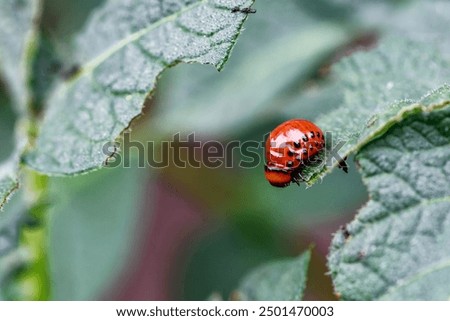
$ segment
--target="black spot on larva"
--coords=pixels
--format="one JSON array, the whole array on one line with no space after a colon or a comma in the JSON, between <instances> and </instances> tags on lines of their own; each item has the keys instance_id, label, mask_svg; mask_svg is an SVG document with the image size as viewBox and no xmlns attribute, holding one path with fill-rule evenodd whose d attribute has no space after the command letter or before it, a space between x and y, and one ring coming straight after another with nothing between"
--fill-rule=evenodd
<instances>
[{"instance_id":1,"label":"black spot on larva","mask_svg":"<svg viewBox=\"0 0 450 321\"><path fill-rule=\"evenodd\" d=\"M287 155L291 157L295 155L294 154L291 150L288 150Z\"/></svg>"},{"instance_id":2,"label":"black spot on larva","mask_svg":"<svg viewBox=\"0 0 450 321\"><path fill-rule=\"evenodd\" d=\"M314 138L315 136L314 132L311 131L310 134L310 138Z\"/></svg>"},{"instance_id":3,"label":"black spot on larva","mask_svg":"<svg viewBox=\"0 0 450 321\"><path fill-rule=\"evenodd\" d=\"M313 149L313 147L310 143L309 148L309 149Z\"/></svg>"},{"instance_id":4,"label":"black spot on larva","mask_svg":"<svg viewBox=\"0 0 450 321\"><path fill-rule=\"evenodd\" d=\"M301 144L298 142L294 142L294 147L299 148L300 148Z\"/></svg>"},{"instance_id":5,"label":"black spot on larva","mask_svg":"<svg viewBox=\"0 0 450 321\"><path fill-rule=\"evenodd\" d=\"M320 138L321 137L320 132L316 132L317 137Z\"/></svg>"},{"instance_id":6,"label":"black spot on larva","mask_svg":"<svg viewBox=\"0 0 450 321\"><path fill-rule=\"evenodd\" d=\"M302 137L302 139L304 142L308 142L308 138L306 135Z\"/></svg>"},{"instance_id":7,"label":"black spot on larva","mask_svg":"<svg viewBox=\"0 0 450 321\"><path fill-rule=\"evenodd\" d=\"M308 153L306 149L302 149L302 153L305 155Z\"/></svg>"},{"instance_id":8,"label":"black spot on larva","mask_svg":"<svg viewBox=\"0 0 450 321\"><path fill-rule=\"evenodd\" d=\"M286 164L287 167L291 167L295 164L291 161L288 161Z\"/></svg>"},{"instance_id":9,"label":"black spot on larva","mask_svg":"<svg viewBox=\"0 0 450 321\"><path fill-rule=\"evenodd\" d=\"M316 147L319 147L319 142L316 141L315 144Z\"/></svg>"}]
</instances>

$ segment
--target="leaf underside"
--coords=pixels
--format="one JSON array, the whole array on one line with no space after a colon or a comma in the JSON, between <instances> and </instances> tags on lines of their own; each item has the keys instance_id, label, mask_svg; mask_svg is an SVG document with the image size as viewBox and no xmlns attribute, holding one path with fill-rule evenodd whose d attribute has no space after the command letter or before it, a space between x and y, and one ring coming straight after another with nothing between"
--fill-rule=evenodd
<instances>
[{"instance_id":1,"label":"leaf underside","mask_svg":"<svg viewBox=\"0 0 450 321\"><path fill-rule=\"evenodd\" d=\"M58 87L51 95L43 122L35 145L24 157L25 163L40 172L57 175L68 175L80 173L99 168L112 152L104 148L105 144L112 142L129 126L131 121L139 115L147 95L154 90L156 80L163 70L181 62L211 64L220 70L226 61L247 16L240 12L232 12L232 8L237 6L246 7L252 4L252 0L189 0L167 1L129 0L127 1L110 1L93 15L84 31L79 38L76 57L80 63L80 71L72 80Z\"/></svg>"},{"instance_id":2,"label":"leaf underside","mask_svg":"<svg viewBox=\"0 0 450 321\"><path fill-rule=\"evenodd\" d=\"M367 205L358 213L354 221L347 225L346 231L339 231L334 237L329 258L329 265L336 291L346 300L448 300L450 296L450 219L450 185L447 180L450 175L450 103L441 109L431 113L425 112L417 113L389 130L386 134L362 150L357 157L371 198Z\"/></svg>"},{"instance_id":3,"label":"leaf underside","mask_svg":"<svg viewBox=\"0 0 450 321\"><path fill-rule=\"evenodd\" d=\"M307 273L311 255L309 250L297 258L284 260L266 264L256 269L244 278L239 287L238 294L240 300L263 300L278 301L301 300L306 286Z\"/></svg>"},{"instance_id":4,"label":"leaf underside","mask_svg":"<svg viewBox=\"0 0 450 321\"><path fill-rule=\"evenodd\" d=\"M334 236L328 260L329 267L337 294L344 300L447 300L450 296L450 252L448 246L450 238L450 224L447 218L450 211L450 185L448 181L450 170L450 87L448 83L450 72L448 56L442 49L446 45L432 46L433 41L424 42L420 35L431 34L428 26L428 33L397 33L397 37L386 37L374 51L357 53L335 65L334 73L343 88L343 103L341 107L317 120L318 125L325 131L332 133L334 145L339 141L346 142L339 152L342 158L354 152L369 192L370 200L351 223L344 227ZM312 168L309 172L311 184L328 173L337 164L335 159L330 167ZM432 33L433 39L437 37L443 29L435 28ZM420 10L422 15L430 14L430 10ZM424 30L420 22L416 30ZM442 24L443 19L427 19L437 21ZM415 41L405 39L406 34ZM414 5L410 10L417 11Z\"/></svg>"}]
</instances>

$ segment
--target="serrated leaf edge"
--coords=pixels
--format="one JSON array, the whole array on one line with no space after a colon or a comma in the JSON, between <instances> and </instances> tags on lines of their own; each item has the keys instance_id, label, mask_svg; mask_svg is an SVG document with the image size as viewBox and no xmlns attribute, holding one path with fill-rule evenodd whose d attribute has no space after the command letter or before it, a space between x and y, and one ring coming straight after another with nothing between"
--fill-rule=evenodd
<instances>
[{"instance_id":1,"label":"serrated leaf edge","mask_svg":"<svg viewBox=\"0 0 450 321\"><path fill-rule=\"evenodd\" d=\"M410 105L403 107L393 116L387 120L364 139L360 141L352 147L345 153L341 155L343 158L357 152L372 141L380 137L395 125L401 122L410 116L423 112L430 112L442 109L450 105L450 100L443 100L438 103L427 105L422 103L425 99L438 92L444 90L450 91L450 85L444 84L443 86L431 91L414 103L410 100L401 100L393 102L390 106L393 106L404 103L410 103ZM322 180L327 174L331 173L333 169L337 167L338 163L336 160L330 167L325 167L319 172L314 174L306 183L307 187L314 185L319 179ZM387 107L386 111L390 109Z\"/></svg>"}]
</instances>

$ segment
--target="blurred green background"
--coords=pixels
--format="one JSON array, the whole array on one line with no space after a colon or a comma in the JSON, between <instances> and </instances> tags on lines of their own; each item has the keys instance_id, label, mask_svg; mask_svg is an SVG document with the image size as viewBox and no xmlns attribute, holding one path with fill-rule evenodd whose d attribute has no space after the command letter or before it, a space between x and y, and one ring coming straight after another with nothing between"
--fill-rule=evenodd
<instances>
[{"instance_id":1,"label":"blurred green background","mask_svg":"<svg viewBox=\"0 0 450 321\"><path fill-rule=\"evenodd\" d=\"M263 163L254 169L230 168L179 168L172 166L162 170L130 168L107 169L74 178L50 178L49 187L47 220L50 292L51 299L66 300L111 299L116 300L203 300L217 294L227 300L244 275L260 264L274 259L295 256L314 245L305 299L335 300L330 279L326 274L326 257L332 234L351 218L367 199L367 194L353 161L349 160L349 174L336 171L311 188L292 186L282 189L273 188L264 180ZM144 142L168 139L177 133L194 133L203 141L262 140L265 134L281 122L291 118L305 118L313 120L319 115L339 106L341 99L339 85L330 72L330 65L344 55L373 46L379 35L383 34L387 17L399 14L413 6L413 1L256 0L257 13L250 16L231 56L223 71L219 73L211 67L198 65L180 65L164 73L154 96L145 106L143 116L133 123L132 139ZM44 8L42 31L57 60L65 67L77 62L70 57L73 41L92 11L104 2L97 0L46 0ZM1 109L1 145L6 146L14 113ZM14 204L23 194L17 194L0 221L0 226L18 208ZM51 74L51 66L40 72Z\"/></svg>"}]
</instances>

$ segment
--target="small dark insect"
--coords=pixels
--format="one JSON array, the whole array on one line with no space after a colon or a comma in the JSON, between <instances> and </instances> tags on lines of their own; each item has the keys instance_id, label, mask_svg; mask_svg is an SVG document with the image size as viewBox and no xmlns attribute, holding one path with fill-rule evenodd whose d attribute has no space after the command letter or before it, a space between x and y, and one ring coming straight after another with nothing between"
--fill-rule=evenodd
<instances>
[{"instance_id":1,"label":"small dark insect","mask_svg":"<svg viewBox=\"0 0 450 321\"><path fill-rule=\"evenodd\" d=\"M249 7L241 8L237 6L231 9L232 14L233 13L242 12L240 13L248 14L252 14L256 13L256 9Z\"/></svg>"}]
</instances>

